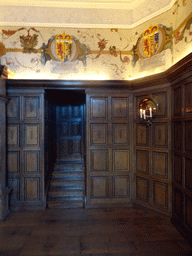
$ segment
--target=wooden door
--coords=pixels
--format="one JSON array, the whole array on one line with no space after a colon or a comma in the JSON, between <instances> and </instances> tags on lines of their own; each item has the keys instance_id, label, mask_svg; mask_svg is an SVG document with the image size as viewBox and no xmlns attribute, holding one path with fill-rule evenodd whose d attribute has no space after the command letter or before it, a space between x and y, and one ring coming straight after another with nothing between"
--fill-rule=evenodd
<instances>
[{"instance_id":1,"label":"wooden door","mask_svg":"<svg viewBox=\"0 0 192 256\"><path fill-rule=\"evenodd\" d=\"M82 159L84 155L83 131L84 129L84 113L85 103L81 101L75 101L74 98L78 98L76 94L71 96L73 97L72 101L74 102L65 102L65 100L62 106L61 104L56 107L56 123L57 145L57 160L63 160L67 159L69 160ZM69 96L68 95L67 93L65 97ZM66 101L70 101L70 99L66 100Z\"/></svg>"}]
</instances>

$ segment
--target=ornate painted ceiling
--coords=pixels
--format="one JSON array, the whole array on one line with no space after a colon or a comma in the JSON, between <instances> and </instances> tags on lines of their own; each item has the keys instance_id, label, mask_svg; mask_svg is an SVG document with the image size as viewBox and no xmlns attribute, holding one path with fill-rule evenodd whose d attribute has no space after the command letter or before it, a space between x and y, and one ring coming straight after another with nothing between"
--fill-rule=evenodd
<instances>
[{"instance_id":1,"label":"ornate painted ceiling","mask_svg":"<svg viewBox=\"0 0 192 256\"><path fill-rule=\"evenodd\" d=\"M36 24L36 26L46 26L48 25L54 27L62 26L73 27L105 27L132 28L170 9L176 1L174 0L151 0L66 0L68 1L60 0L61 1L53 0L0 0L0 23L3 25L20 25L24 24L27 25Z\"/></svg>"}]
</instances>

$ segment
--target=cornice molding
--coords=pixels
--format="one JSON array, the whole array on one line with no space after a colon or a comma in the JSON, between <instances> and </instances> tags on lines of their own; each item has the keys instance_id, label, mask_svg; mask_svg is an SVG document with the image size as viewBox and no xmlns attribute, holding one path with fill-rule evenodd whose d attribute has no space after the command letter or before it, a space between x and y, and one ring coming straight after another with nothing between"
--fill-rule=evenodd
<instances>
[{"instance_id":1,"label":"cornice molding","mask_svg":"<svg viewBox=\"0 0 192 256\"><path fill-rule=\"evenodd\" d=\"M164 0L164 4L160 4L161 2L156 3L157 8L152 7L152 0L142 0L138 1L128 0L127 1L123 0L118 1L116 0L108 1L110 0L95 0L97 1L89 0L82 0L84 1L76 0L75 2L71 0L65 1L57 1L39 0L30 1L22 0L18 1L8 0L0 0L0 8L2 5L3 12L0 18L0 22L1 26L26 26L49 27L58 27L91 28L117 28L132 29L145 22L171 9L175 1L176 0L170 0L170 4L168 0ZM74 20L67 22L69 20L64 18L57 20L52 13L53 8L62 9L64 14L68 10L74 14ZM32 10L35 14L41 7L42 13L42 17L38 16L37 18L35 15L29 19L23 15L31 9L29 8L36 8ZM101 17L100 23L98 23L98 19L94 19L94 18L91 14L89 19L90 11L94 11L97 17L102 10L102 13L105 9L106 16ZM86 12L86 19L80 20L77 24L76 18L82 10L85 16ZM10 8L3 8L6 7L11 7L12 12L16 14L16 17L12 18L13 17L9 18L10 14ZM46 16L48 12L49 18L47 23L43 12L44 9L46 9ZM140 13L141 9L146 9L145 16ZM121 17L121 23L117 23L117 17ZM123 12L126 11L124 19L123 16ZM133 16L138 18L134 21ZM109 9L110 14L106 13ZM18 9L22 6L21 10Z\"/></svg>"}]
</instances>

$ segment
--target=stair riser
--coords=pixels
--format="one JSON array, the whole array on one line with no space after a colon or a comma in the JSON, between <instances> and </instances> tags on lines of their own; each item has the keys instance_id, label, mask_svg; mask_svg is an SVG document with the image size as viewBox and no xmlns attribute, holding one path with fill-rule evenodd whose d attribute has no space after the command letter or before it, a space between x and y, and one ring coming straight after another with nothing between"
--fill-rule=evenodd
<instances>
[{"instance_id":1,"label":"stair riser","mask_svg":"<svg viewBox=\"0 0 192 256\"><path fill-rule=\"evenodd\" d=\"M85 190L85 182L84 165L82 161L78 162L76 161L75 163L70 161L60 161L56 163L54 170L52 174L52 180L50 185L50 189L48 195L48 207L53 208L72 208L83 207L84 198Z\"/></svg>"},{"instance_id":2,"label":"stair riser","mask_svg":"<svg viewBox=\"0 0 192 256\"><path fill-rule=\"evenodd\" d=\"M82 208L83 206L83 202L70 204L68 202L67 204L61 203L54 203L50 202L49 204L48 202L48 207L51 208L67 208L65 209L74 208Z\"/></svg>"},{"instance_id":3,"label":"stair riser","mask_svg":"<svg viewBox=\"0 0 192 256\"><path fill-rule=\"evenodd\" d=\"M58 175L54 175L53 178L56 179L60 179L58 180L65 182L63 181L68 181L72 180L76 181L80 180L78 181L83 181L85 179L84 176L69 176L65 175L67 176Z\"/></svg>"},{"instance_id":4,"label":"stair riser","mask_svg":"<svg viewBox=\"0 0 192 256\"><path fill-rule=\"evenodd\" d=\"M84 169L82 168L54 168L54 171L59 172L84 172Z\"/></svg>"},{"instance_id":5,"label":"stair riser","mask_svg":"<svg viewBox=\"0 0 192 256\"><path fill-rule=\"evenodd\" d=\"M83 187L83 188L85 187L85 183L84 180L79 180L81 181L75 180L76 181L71 180L67 181L65 179L64 183L62 180L58 179L53 179L51 183L51 187L67 187L65 188L70 187Z\"/></svg>"},{"instance_id":6,"label":"stair riser","mask_svg":"<svg viewBox=\"0 0 192 256\"><path fill-rule=\"evenodd\" d=\"M85 187L86 186L66 186L64 183L63 185L55 186L51 186L50 191L50 192L59 191L84 191Z\"/></svg>"},{"instance_id":7,"label":"stair riser","mask_svg":"<svg viewBox=\"0 0 192 256\"><path fill-rule=\"evenodd\" d=\"M49 197L82 197L84 196L84 192L82 191L57 191L55 192L53 191L49 193Z\"/></svg>"}]
</instances>

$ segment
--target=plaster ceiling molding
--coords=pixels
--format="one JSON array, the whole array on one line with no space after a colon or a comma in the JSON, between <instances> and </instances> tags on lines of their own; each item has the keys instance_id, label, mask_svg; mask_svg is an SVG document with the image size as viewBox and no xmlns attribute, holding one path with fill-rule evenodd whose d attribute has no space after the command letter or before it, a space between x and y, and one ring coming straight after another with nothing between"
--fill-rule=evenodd
<instances>
[{"instance_id":1,"label":"plaster ceiling molding","mask_svg":"<svg viewBox=\"0 0 192 256\"><path fill-rule=\"evenodd\" d=\"M168 6L172 7L172 0L168 0L156 1L154 5L154 0L145 0L134 8L133 7L132 13L133 19L132 24L135 24L135 26L138 22L138 26L141 22L142 19L142 23L164 12L170 9L171 8L167 8Z\"/></svg>"},{"instance_id":2,"label":"plaster ceiling molding","mask_svg":"<svg viewBox=\"0 0 192 256\"><path fill-rule=\"evenodd\" d=\"M111 28L115 27L120 28L132 28L170 9L176 0L156 0L154 5L154 0L66 0L68 1L60 0L61 1L53 0L0 0L0 24L8 26L16 25L21 26L27 26L62 27L83 27L87 28L91 27L100 28Z\"/></svg>"}]
</instances>

